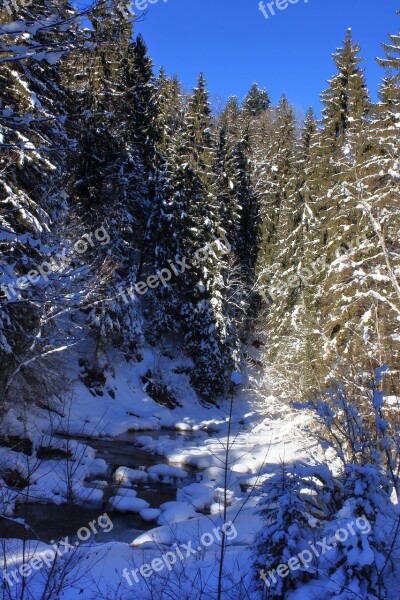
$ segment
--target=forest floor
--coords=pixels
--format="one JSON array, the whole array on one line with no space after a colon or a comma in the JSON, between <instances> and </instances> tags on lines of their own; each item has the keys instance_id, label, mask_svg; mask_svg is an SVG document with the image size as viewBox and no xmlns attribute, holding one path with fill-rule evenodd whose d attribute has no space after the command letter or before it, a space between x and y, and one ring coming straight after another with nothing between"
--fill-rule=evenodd
<instances>
[{"instance_id":1,"label":"forest floor","mask_svg":"<svg viewBox=\"0 0 400 600\"><path fill-rule=\"evenodd\" d=\"M223 574L224 598L251 598L251 549L253 540L262 523L257 508L263 481L278 471L282 463L314 463L323 459L323 451L310 431L311 417L281 402L268 392L268 383L256 373L251 372L240 393L216 406L201 404L182 371L187 362L148 349L139 364L115 362L99 395L78 379L68 407L51 416L39 409L23 419L16 406L3 423L8 433L31 439L35 450L32 457L8 448L0 447L0 462L21 472L30 479L29 493L3 487L2 504L10 519L15 519L14 509L24 503L56 504L63 507L72 488L76 503L91 507L91 515L107 514L108 521L97 527L101 535L122 512L127 519L139 512L144 521L157 520L129 533L129 527L122 538L108 531L108 537L91 536L89 540L81 541L69 529L70 539L78 540L64 556L59 557L56 572L65 572L60 598L71 600L77 598L129 598L133 589L140 599L178 597L215 598L218 581L221 544L221 527L226 524L226 547ZM8 572L51 550L48 539L22 541L22 535L3 539ZM150 456L163 458L151 466L115 459L107 461L107 454L96 451L99 440L118 443L129 430L132 436L132 457L137 449ZM173 410L158 404L144 392L143 379L148 372L161 373L180 405ZM156 506L143 500L143 479L156 485L174 486L176 498ZM45 569L33 573L25 580L36 599L45 582ZM112 499L104 497L104 479L110 478L110 467L117 472L119 488ZM51 448L61 452L57 459L38 460L38 449ZM82 509L81 518L79 529L87 525L87 513ZM9 588L17 594L23 578L18 574L20 581ZM62 457L63 452L72 452L72 458ZM88 480L99 484L88 487Z\"/></svg>"}]
</instances>

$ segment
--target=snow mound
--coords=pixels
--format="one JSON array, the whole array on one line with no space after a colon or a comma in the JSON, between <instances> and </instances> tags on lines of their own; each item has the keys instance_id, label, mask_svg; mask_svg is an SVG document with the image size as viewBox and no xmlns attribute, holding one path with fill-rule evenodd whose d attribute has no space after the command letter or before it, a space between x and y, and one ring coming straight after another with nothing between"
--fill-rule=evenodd
<instances>
[{"instance_id":1,"label":"snow mound","mask_svg":"<svg viewBox=\"0 0 400 600\"><path fill-rule=\"evenodd\" d=\"M150 507L149 503L142 499L130 497L120 496L115 496L109 499L110 507L113 509L120 512L132 512L139 513L145 509Z\"/></svg>"},{"instance_id":2,"label":"snow mound","mask_svg":"<svg viewBox=\"0 0 400 600\"><path fill-rule=\"evenodd\" d=\"M248 465L244 463L237 463L232 466L230 470L233 472L241 474L249 474L253 472L251 467Z\"/></svg>"},{"instance_id":3,"label":"snow mound","mask_svg":"<svg viewBox=\"0 0 400 600\"><path fill-rule=\"evenodd\" d=\"M143 520L148 522L157 520L161 514L161 510L157 509L148 508L140 511L140 515Z\"/></svg>"},{"instance_id":4,"label":"snow mound","mask_svg":"<svg viewBox=\"0 0 400 600\"><path fill-rule=\"evenodd\" d=\"M133 469L127 467L121 466L115 471L114 476L115 481L120 483L131 482L140 482L142 483L147 481L148 477L146 472L141 470Z\"/></svg>"},{"instance_id":5,"label":"snow mound","mask_svg":"<svg viewBox=\"0 0 400 600\"><path fill-rule=\"evenodd\" d=\"M172 467L168 465L164 464L154 465L148 468L148 474L151 481L162 481L167 482L171 481L175 479L183 479L187 477L187 473L183 470L177 467Z\"/></svg>"},{"instance_id":6,"label":"snow mound","mask_svg":"<svg viewBox=\"0 0 400 600\"><path fill-rule=\"evenodd\" d=\"M187 449L171 453L168 457L169 462L176 464L188 465L201 470L207 469L207 468L212 466L213 458L210 452L206 450L197 448L187 448Z\"/></svg>"},{"instance_id":7,"label":"snow mound","mask_svg":"<svg viewBox=\"0 0 400 600\"><path fill-rule=\"evenodd\" d=\"M158 525L166 525L177 522L186 520L191 518L198 517L198 513L196 513L195 509L187 502L172 501L162 504L161 507L162 513L158 519Z\"/></svg>"},{"instance_id":8,"label":"snow mound","mask_svg":"<svg viewBox=\"0 0 400 600\"><path fill-rule=\"evenodd\" d=\"M219 505L219 506L224 505L226 499L226 505L228 506L232 505L235 501L235 495L233 491L228 489L226 490L223 488L216 488L214 492L214 498Z\"/></svg>"},{"instance_id":9,"label":"snow mound","mask_svg":"<svg viewBox=\"0 0 400 600\"><path fill-rule=\"evenodd\" d=\"M208 486L203 484L197 483L192 483L177 492L177 499L180 500L189 502L195 509L199 511L203 511L211 505L214 499L214 490Z\"/></svg>"},{"instance_id":10,"label":"snow mound","mask_svg":"<svg viewBox=\"0 0 400 600\"><path fill-rule=\"evenodd\" d=\"M100 458L96 458L88 465L89 475L91 477L98 477L106 474L107 470L108 470L108 466L105 460Z\"/></svg>"}]
</instances>

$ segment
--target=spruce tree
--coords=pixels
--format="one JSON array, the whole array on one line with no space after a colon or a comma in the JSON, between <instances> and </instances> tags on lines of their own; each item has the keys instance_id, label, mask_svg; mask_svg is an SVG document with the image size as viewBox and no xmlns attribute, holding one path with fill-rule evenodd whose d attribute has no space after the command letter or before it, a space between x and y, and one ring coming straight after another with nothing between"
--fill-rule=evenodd
<instances>
[{"instance_id":1,"label":"spruce tree","mask_svg":"<svg viewBox=\"0 0 400 600\"><path fill-rule=\"evenodd\" d=\"M213 191L216 199L216 203L219 208L219 215L221 222L221 228L236 251L238 250L237 237L238 224L240 221L242 208L235 185L234 176L235 174L231 164L231 158L232 150L229 146L225 127L220 127L218 134L218 139L214 163L212 170L214 178Z\"/></svg>"},{"instance_id":2,"label":"spruce tree","mask_svg":"<svg viewBox=\"0 0 400 600\"><path fill-rule=\"evenodd\" d=\"M256 263L259 243L259 206L258 199L254 191L251 180L250 146L248 135L243 135L240 140L234 144L230 157L228 166L231 177L237 210L236 231L232 234L232 238L237 257L243 273L247 288L251 290L254 284Z\"/></svg>"},{"instance_id":3,"label":"spruce tree","mask_svg":"<svg viewBox=\"0 0 400 600\"><path fill-rule=\"evenodd\" d=\"M313 216L310 207L310 191L308 183L308 174L310 166L312 142L316 132L316 120L311 108L305 118L304 125L294 151L291 179L288 183L288 194L282 203L278 225L277 238L281 243L277 252L270 287L264 291L264 299L269 305L268 327L270 332L268 340L267 355L272 367L276 383L291 381L291 389L304 389L307 377L309 356L307 351L309 331L307 313L312 308L307 306L309 289L315 276L313 265L309 263L306 250L309 232L312 227Z\"/></svg>"},{"instance_id":4,"label":"spruce tree","mask_svg":"<svg viewBox=\"0 0 400 600\"><path fill-rule=\"evenodd\" d=\"M255 165L259 169L257 187L257 193L259 198L261 226L260 230L261 238L259 250L257 268L260 281L263 287L267 287L270 283L272 275L274 262L279 251L278 227L282 205L286 200L290 193L292 166L295 138L295 129L293 111L285 96L283 95L276 110L276 117L274 125L274 129L267 156L262 152L261 156L257 157L260 163Z\"/></svg>"},{"instance_id":5,"label":"spruce tree","mask_svg":"<svg viewBox=\"0 0 400 600\"><path fill-rule=\"evenodd\" d=\"M221 130L223 128L226 134L227 139L230 144L236 142L240 133L240 126L239 128L241 111L240 109L238 100L236 96L230 96L225 106L224 107L218 120L218 126Z\"/></svg>"},{"instance_id":6,"label":"spruce tree","mask_svg":"<svg viewBox=\"0 0 400 600\"><path fill-rule=\"evenodd\" d=\"M66 114L65 95L61 82L58 61L63 52L73 47L77 30L71 19L75 13L68 3L39 1L29 5L14 3L0 9L1 51L0 74L0 150L0 195L2 199L0 214L1 243L0 294L0 405L10 392L31 398L32 394L28 389L37 383L37 399L46 396L48 371L45 364L38 362L42 354L56 352L58 339L51 321L56 325L56 316L61 302L65 300L65 311L70 301L59 281L68 269L59 268L48 278L39 275L35 268L49 259L55 246L63 247L66 242L64 234L57 225L58 216L65 210L65 199L61 191L68 147L68 139L64 124ZM27 278L28 273L36 274L32 281ZM23 368L25 363L33 366Z\"/></svg>"},{"instance_id":7,"label":"spruce tree","mask_svg":"<svg viewBox=\"0 0 400 600\"><path fill-rule=\"evenodd\" d=\"M359 361L369 372L384 363L390 367L384 376L387 388L396 393L398 376L398 348L394 342L400 310L400 281L398 276L399 262L398 249L400 222L400 213L398 205L399 188L399 147L400 91L399 35L389 35L390 44L382 44L386 57L377 61L386 71L379 89L379 100L365 129L365 134L368 151L360 159L356 182L349 188L356 204L357 217L363 231L362 244L351 248L341 260L342 272L351 282L351 305L347 309L349 324L353 333L353 340L349 340L344 331L342 338L355 354L354 346L358 347Z\"/></svg>"},{"instance_id":8,"label":"spruce tree","mask_svg":"<svg viewBox=\"0 0 400 600\"><path fill-rule=\"evenodd\" d=\"M299 568L288 572L288 576L284 578L274 574L279 565L287 565L289 561L307 547L307 542L312 536L311 524L313 520L310 510L301 494L307 488L307 484L295 471L282 464L277 472L262 485L262 495L259 505L260 513L265 525L256 535L253 556L254 560L253 565L257 582L257 588L262 591L262 598L278 600L285 597L290 590L295 588L300 583L304 583L311 579L315 572L315 559L306 567L299 564Z\"/></svg>"},{"instance_id":9,"label":"spruce tree","mask_svg":"<svg viewBox=\"0 0 400 600\"><path fill-rule=\"evenodd\" d=\"M125 103L125 117L130 135L130 142L135 145L139 152L140 157L145 167L147 178L151 180L150 190L150 203L154 193L154 180L159 164L157 152L157 145L159 134L157 127L157 120L158 116L156 79L153 74L153 67L152 62L147 53L147 48L141 35L139 35L133 44L129 44L129 51L125 63L127 68ZM126 115L127 107L131 114Z\"/></svg>"},{"instance_id":10,"label":"spruce tree","mask_svg":"<svg viewBox=\"0 0 400 600\"><path fill-rule=\"evenodd\" d=\"M346 355L346 340L352 338L351 314L352 300L357 294L353 273L351 253L347 254L348 262L347 271L341 256L354 247L356 252L360 251L360 240L365 227L365 220L360 219L357 194L360 165L370 153L370 146L366 134L371 106L365 80L364 71L360 68L359 45L354 43L349 29L342 46L333 56L338 72L329 82L329 87L323 94L322 128L316 132L311 149L311 167L309 175L309 185L312 192L311 210L313 217L306 247L307 260L314 269L315 274L307 291L307 306L315 317L315 331L319 331L314 362L316 381L326 376L331 370L330 362L338 364L338 357ZM357 319L358 310L354 310L353 317Z\"/></svg>"},{"instance_id":11,"label":"spruce tree","mask_svg":"<svg viewBox=\"0 0 400 600\"><path fill-rule=\"evenodd\" d=\"M184 99L181 85L177 76L169 77L166 75L165 70L161 67L159 75L156 81L156 115L157 122L156 126L157 132L157 148L163 157L167 157L170 144L174 138L175 133L182 127L184 114Z\"/></svg>"},{"instance_id":12,"label":"spruce tree","mask_svg":"<svg viewBox=\"0 0 400 600\"><path fill-rule=\"evenodd\" d=\"M268 93L265 89L260 89L257 83L254 81L249 91L245 97L242 104L242 111L246 118L250 118L259 117L262 113L268 109L271 103Z\"/></svg>"},{"instance_id":13,"label":"spruce tree","mask_svg":"<svg viewBox=\"0 0 400 600\"><path fill-rule=\"evenodd\" d=\"M70 221L71 226L78 222L83 229L91 231L101 225L106 229L113 242L101 252L114 268L106 294L109 300L100 307L95 307L88 316L88 326L92 325L93 334L96 340L96 349L92 369L102 371L106 365L106 349L112 342L131 355L137 343L138 331L137 305L129 297L139 267L143 236L150 205L150 198L154 193L152 185L156 154L153 117L151 65L142 40L133 41L128 3L99 0L90 14L93 27L91 44L78 54L72 53L64 65L64 78L69 94L69 105L80 107L80 117L68 120L69 133L75 140L74 152L70 156L66 187L73 210Z\"/></svg>"},{"instance_id":14,"label":"spruce tree","mask_svg":"<svg viewBox=\"0 0 400 600\"><path fill-rule=\"evenodd\" d=\"M196 86L188 100L182 128L177 131L169 145L164 173L165 186L152 213L150 232L153 256L147 266L148 272L156 272L169 267L170 262L185 258L191 267L166 284L151 293L155 323L152 336L174 332L181 336L183 347L192 357L195 363L192 375L192 382L204 398L212 401L226 390L228 383L227 375L238 363L240 359L234 325L229 322L225 293L223 253L206 250L211 248L218 249L214 242L225 233L222 222L224 216L216 196L216 177L221 175L221 167L218 163L212 130L211 113L204 78L200 75ZM195 259L196 252L205 250L205 255L202 260ZM163 241L161 248L158 242L161 234Z\"/></svg>"}]
</instances>

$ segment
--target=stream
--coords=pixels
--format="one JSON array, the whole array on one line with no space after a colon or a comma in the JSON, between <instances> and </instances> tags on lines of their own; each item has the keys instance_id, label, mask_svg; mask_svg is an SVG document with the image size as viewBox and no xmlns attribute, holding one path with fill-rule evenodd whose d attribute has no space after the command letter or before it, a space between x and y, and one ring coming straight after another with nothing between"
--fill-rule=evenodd
<instances>
[{"instance_id":1,"label":"stream","mask_svg":"<svg viewBox=\"0 0 400 600\"><path fill-rule=\"evenodd\" d=\"M70 535L72 540L77 531L106 512L113 523L113 528L106 533L99 527L99 533L93 536L96 542L106 542L115 541L129 543L140 534L155 527L157 522L145 522L138 513L116 511L110 507L108 500L123 484L114 482L113 475L117 468L123 466L135 469L143 469L154 465L169 464L164 456L147 452L139 447L136 440L143 432L126 433L113 438L79 439L96 450L96 458L103 458L108 466L106 475L84 482L87 488L99 487L104 493L102 501L76 505L66 503L58 505L51 503L32 503L18 504L12 518L23 520L30 530L25 528L23 524L10 520L0 519L0 538L36 538L44 542L50 542ZM187 485L196 480L196 471L190 467L182 468L188 472L188 476L183 482L169 483L158 482L136 483L126 486L137 491L137 497L147 501L151 508L159 508L162 503L176 500L177 487ZM156 439L161 435L168 434L170 438L176 439L180 436L187 441L192 439L192 432L180 432L169 430L150 431L145 434Z\"/></svg>"}]
</instances>

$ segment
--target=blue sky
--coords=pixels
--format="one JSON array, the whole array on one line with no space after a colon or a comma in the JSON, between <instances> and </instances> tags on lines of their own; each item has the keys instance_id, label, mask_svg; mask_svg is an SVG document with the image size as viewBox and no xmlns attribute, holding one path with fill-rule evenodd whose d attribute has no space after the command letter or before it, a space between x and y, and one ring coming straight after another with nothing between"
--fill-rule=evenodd
<instances>
[{"instance_id":1,"label":"blue sky","mask_svg":"<svg viewBox=\"0 0 400 600\"><path fill-rule=\"evenodd\" d=\"M348 26L352 28L355 39L361 43L370 91L374 97L383 71L374 63L374 57L382 54L379 42L386 41L388 34L400 30L400 18L394 14L400 7L400 1L393 0L300 0L266 19L258 7L259 0L153 0L153 4L148 4L147 14L135 26L135 32L143 34L156 67L163 65L169 74L178 73L186 89L193 88L198 72L204 71L211 97L218 95L225 99L232 93L242 98L254 80L266 87L274 103L284 91L294 106L304 111L311 105L319 112L319 94L326 86L326 81L335 71L331 56L336 47L340 45ZM132 0L138 15L144 15L135 6L147 0Z\"/></svg>"}]
</instances>

